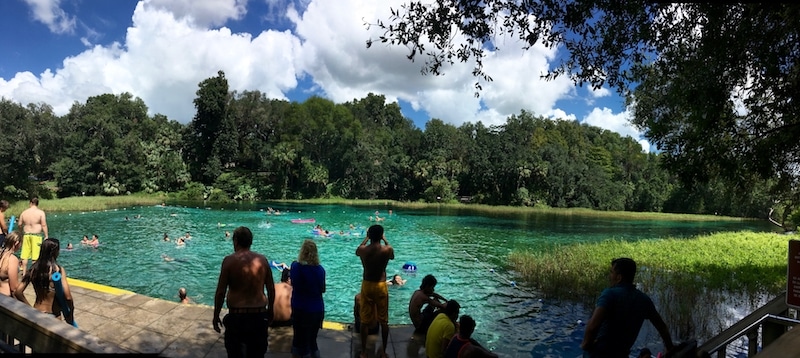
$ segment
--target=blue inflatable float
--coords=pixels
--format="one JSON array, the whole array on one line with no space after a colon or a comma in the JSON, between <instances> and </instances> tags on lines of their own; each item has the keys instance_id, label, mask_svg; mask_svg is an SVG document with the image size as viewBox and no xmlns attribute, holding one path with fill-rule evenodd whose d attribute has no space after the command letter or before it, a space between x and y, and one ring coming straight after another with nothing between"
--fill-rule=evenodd
<instances>
[{"instance_id":1,"label":"blue inflatable float","mask_svg":"<svg viewBox=\"0 0 800 358\"><path fill-rule=\"evenodd\" d=\"M413 262L409 262L411 261L407 262L403 265L403 270L409 272L416 272L417 270L417 265Z\"/></svg>"}]
</instances>

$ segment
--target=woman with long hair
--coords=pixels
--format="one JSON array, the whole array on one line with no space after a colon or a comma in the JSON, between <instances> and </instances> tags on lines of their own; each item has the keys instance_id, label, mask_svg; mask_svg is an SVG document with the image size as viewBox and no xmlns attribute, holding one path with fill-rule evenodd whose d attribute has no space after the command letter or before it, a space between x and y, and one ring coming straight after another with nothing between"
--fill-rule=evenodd
<instances>
[{"instance_id":1,"label":"woman with long hair","mask_svg":"<svg viewBox=\"0 0 800 358\"><path fill-rule=\"evenodd\" d=\"M292 356L305 358L310 357L319 358L320 354L317 342L317 336L324 320L324 305L322 294L326 291L325 270L320 264L317 246L313 240L305 240L301 247L297 261L292 263L290 271L290 277L292 284L292 294L291 301L293 328L294 335L292 342Z\"/></svg>"},{"instance_id":2,"label":"woman with long hair","mask_svg":"<svg viewBox=\"0 0 800 358\"><path fill-rule=\"evenodd\" d=\"M71 324L74 324L74 306L69 286L67 280L67 275L65 269L57 264L57 260L60 249L60 243L58 239L52 238L43 240L40 250L39 258L31 267L24 276L20 285L14 294L17 299L29 305L29 303L23 294L29 283L33 285L36 295L36 299L33 307L40 311L54 316L59 318L63 315L66 321ZM57 296L58 290L57 285L61 285L63 293L63 300L67 307L63 307L61 301ZM55 282L53 278L53 273L59 273L60 279Z\"/></svg>"},{"instance_id":3,"label":"woman with long hair","mask_svg":"<svg viewBox=\"0 0 800 358\"><path fill-rule=\"evenodd\" d=\"M10 297L17 288L19 284L19 269L20 263L19 258L13 254L20 249L21 245L20 235L16 232L10 232L6 237L2 248L0 248L0 294Z\"/></svg>"}]
</instances>

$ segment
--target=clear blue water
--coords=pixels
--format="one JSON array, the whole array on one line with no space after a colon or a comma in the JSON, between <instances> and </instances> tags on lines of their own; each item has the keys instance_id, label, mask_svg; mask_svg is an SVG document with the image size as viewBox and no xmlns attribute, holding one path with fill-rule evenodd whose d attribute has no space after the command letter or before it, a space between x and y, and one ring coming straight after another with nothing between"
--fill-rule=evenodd
<instances>
[{"instance_id":1,"label":"clear blue water","mask_svg":"<svg viewBox=\"0 0 800 358\"><path fill-rule=\"evenodd\" d=\"M580 355L579 345L583 335L583 325L578 322L587 320L592 308L576 303L541 300L536 292L516 282L518 278L506 262L509 252L522 249L535 250L556 243L586 242L609 239L644 240L666 237L684 237L719 231L738 230L769 231L769 225L761 222L681 222L613 220L568 216L543 215L479 216L467 210L396 210L388 217L388 208L377 208L385 221L386 238L395 247L396 257L387 268L387 274L401 273L408 281L405 286L390 288L390 324L409 324L407 309L408 299L426 274L434 274L438 280L437 292L462 304L462 314L472 315L479 322L475 338L505 356L576 357ZM176 301L178 287L187 287L190 297L199 303L211 305L222 258L232 252L232 242L223 235L239 226L248 226L254 233L253 250L264 254L271 260L289 263L294 260L304 239L316 239L322 263L327 272L326 321L353 322L353 299L360 287L362 268L354 253L376 208L331 205L301 205L269 204L283 212L280 216L266 214L267 204L211 208L176 205L128 208L98 212L48 214L50 235L61 240L63 249L69 241L76 247L71 251L63 250L59 260L66 268L70 277L121 288L153 297ZM289 221L296 218L316 218L316 223L338 234L327 239L311 233L313 224L294 224ZM101 245L98 249L80 247L81 236L98 234ZM193 238L183 247L178 247L173 240L188 230ZM409 261L416 263L419 272L412 274L402 272L402 265ZM176 259L170 263L161 258L164 254ZM162 241L165 232L173 241ZM273 270L276 283L280 274ZM351 235L339 235L340 230Z\"/></svg>"}]
</instances>

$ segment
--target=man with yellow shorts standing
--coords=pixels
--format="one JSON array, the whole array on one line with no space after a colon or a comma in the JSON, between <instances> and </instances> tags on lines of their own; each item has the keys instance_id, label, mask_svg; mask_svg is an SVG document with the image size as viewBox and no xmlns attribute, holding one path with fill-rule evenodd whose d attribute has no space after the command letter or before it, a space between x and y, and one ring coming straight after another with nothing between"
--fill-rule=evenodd
<instances>
[{"instance_id":1,"label":"man with yellow shorts standing","mask_svg":"<svg viewBox=\"0 0 800 358\"><path fill-rule=\"evenodd\" d=\"M383 226L379 225L372 225L367 232L367 236L357 248L356 255L360 257L363 268L363 274L360 298L360 311L361 327L371 327L376 321L380 323L383 344L381 358L387 357L386 348L389 334L388 319L388 289L386 281L386 269L389 260L394 260L394 252L392 247L385 239ZM361 349L360 358L367 358L366 346L369 329L362 328L360 333L361 343ZM380 245L382 240L385 245ZM366 245L369 239L370 244Z\"/></svg>"},{"instance_id":2,"label":"man with yellow shorts standing","mask_svg":"<svg viewBox=\"0 0 800 358\"><path fill-rule=\"evenodd\" d=\"M39 259L40 247L43 240L48 238L48 230L46 222L46 216L44 211L38 208L39 201L38 197L31 197L29 204L29 208L23 211L20 215L19 220L19 224L23 229L24 237L20 257L22 260L23 269L22 276L24 277L28 267L28 259L34 262Z\"/></svg>"}]
</instances>

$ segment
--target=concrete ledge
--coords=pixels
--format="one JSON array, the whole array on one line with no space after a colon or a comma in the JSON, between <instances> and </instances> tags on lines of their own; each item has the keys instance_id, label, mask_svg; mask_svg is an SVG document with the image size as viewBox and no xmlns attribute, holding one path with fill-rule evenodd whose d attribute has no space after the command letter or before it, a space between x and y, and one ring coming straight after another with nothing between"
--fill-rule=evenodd
<instances>
[{"instance_id":1,"label":"concrete ledge","mask_svg":"<svg viewBox=\"0 0 800 358\"><path fill-rule=\"evenodd\" d=\"M0 295L0 331L15 339L31 349L34 353L131 353L115 345L103 341L62 321L43 313L8 296Z\"/></svg>"}]
</instances>

